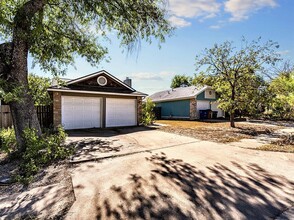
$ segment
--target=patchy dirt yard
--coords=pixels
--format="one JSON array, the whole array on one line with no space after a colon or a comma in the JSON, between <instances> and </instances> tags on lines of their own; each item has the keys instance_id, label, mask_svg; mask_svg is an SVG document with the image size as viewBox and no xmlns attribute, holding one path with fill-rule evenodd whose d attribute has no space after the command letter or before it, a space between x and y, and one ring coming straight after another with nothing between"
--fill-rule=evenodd
<instances>
[{"instance_id":1,"label":"patchy dirt yard","mask_svg":"<svg viewBox=\"0 0 294 220\"><path fill-rule=\"evenodd\" d=\"M290 133L282 135L281 136L278 140L274 141L273 141L269 144L262 146L256 149L270 151L286 152L290 153L294 153L294 132L291 133ZM294 131L294 128L293 129Z\"/></svg>"},{"instance_id":2,"label":"patchy dirt yard","mask_svg":"<svg viewBox=\"0 0 294 220\"><path fill-rule=\"evenodd\" d=\"M166 132L192 137L203 140L211 141L219 143L231 143L235 146L246 148L268 151L294 153L294 122L284 122L260 121L240 122L236 122L236 128L231 128L229 122L223 121L192 121L170 120L159 120L155 123L161 125L156 128Z\"/></svg>"},{"instance_id":3,"label":"patchy dirt yard","mask_svg":"<svg viewBox=\"0 0 294 220\"><path fill-rule=\"evenodd\" d=\"M269 135L278 130L283 128L282 126L265 124L260 124L244 122L236 122L236 128L231 128L229 122L223 121L214 121L210 122L200 121L190 121L168 120L159 120L155 122L159 124L166 126L159 126L158 128L163 131L179 134L196 138L203 140L225 143L238 141L242 139L248 139L253 138L259 135L265 134Z\"/></svg>"},{"instance_id":4,"label":"patchy dirt yard","mask_svg":"<svg viewBox=\"0 0 294 220\"><path fill-rule=\"evenodd\" d=\"M1 183L2 181L12 177L12 174L17 172L18 162L17 160L11 161L7 161L5 153L0 153L0 215L0 219L34 219L37 217L40 219L57 218L62 217L71 206L75 199L71 178L67 170L68 165L63 161L45 168L37 174L33 182L26 186L19 183Z\"/></svg>"}]
</instances>

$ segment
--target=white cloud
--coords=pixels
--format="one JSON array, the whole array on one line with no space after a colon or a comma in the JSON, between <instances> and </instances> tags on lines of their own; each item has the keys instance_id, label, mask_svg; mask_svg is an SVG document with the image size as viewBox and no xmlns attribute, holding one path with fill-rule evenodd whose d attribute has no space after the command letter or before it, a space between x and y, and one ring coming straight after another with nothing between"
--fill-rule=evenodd
<instances>
[{"instance_id":1,"label":"white cloud","mask_svg":"<svg viewBox=\"0 0 294 220\"><path fill-rule=\"evenodd\" d=\"M141 72L137 73L134 73L130 75L131 80L132 79L139 80L162 80L162 78L156 74L147 72Z\"/></svg>"},{"instance_id":2,"label":"white cloud","mask_svg":"<svg viewBox=\"0 0 294 220\"><path fill-rule=\"evenodd\" d=\"M263 8L267 7L271 7L273 8L277 6L276 0L227 0L224 4L224 10L232 15L232 16L229 21L240 21L246 19L248 19L249 15Z\"/></svg>"},{"instance_id":3,"label":"white cloud","mask_svg":"<svg viewBox=\"0 0 294 220\"><path fill-rule=\"evenodd\" d=\"M285 50L283 51L278 51L277 53L281 55L288 55L290 52L290 50Z\"/></svg>"},{"instance_id":4,"label":"white cloud","mask_svg":"<svg viewBox=\"0 0 294 220\"><path fill-rule=\"evenodd\" d=\"M217 12L219 12L221 4L219 3L215 0L169 0L169 8L172 14L177 16L179 17L183 17L190 18L202 16L208 17L215 16Z\"/></svg>"},{"instance_id":5,"label":"white cloud","mask_svg":"<svg viewBox=\"0 0 294 220\"><path fill-rule=\"evenodd\" d=\"M211 18L216 16L216 15L220 10L221 4L216 1L218 0L169 0L169 4L168 7L171 17L170 16L170 21L174 26L179 27L183 27L191 25L191 23L184 19L198 18L201 17L202 19L206 19Z\"/></svg>"},{"instance_id":6,"label":"white cloud","mask_svg":"<svg viewBox=\"0 0 294 220\"><path fill-rule=\"evenodd\" d=\"M170 23L175 27L180 27L178 28L189 26L191 25L191 23L182 18L174 16L171 16L169 19Z\"/></svg>"},{"instance_id":7,"label":"white cloud","mask_svg":"<svg viewBox=\"0 0 294 220\"><path fill-rule=\"evenodd\" d=\"M136 80L153 80L157 81L160 80L164 80L164 78L168 77L172 77L176 74L171 72L165 71L163 71L159 73L144 72L134 73L130 74L130 78Z\"/></svg>"},{"instance_id":8,"label":"white cloud","mask_svg":"<svg viewBox=\"0 0 294 220\"><path fill-rule=\"evenodd\" d=\"M214 29L219 29L223 26L219 25L212 25L210 26L209 27L209 28Z\"/></svg>"}]
</instances>

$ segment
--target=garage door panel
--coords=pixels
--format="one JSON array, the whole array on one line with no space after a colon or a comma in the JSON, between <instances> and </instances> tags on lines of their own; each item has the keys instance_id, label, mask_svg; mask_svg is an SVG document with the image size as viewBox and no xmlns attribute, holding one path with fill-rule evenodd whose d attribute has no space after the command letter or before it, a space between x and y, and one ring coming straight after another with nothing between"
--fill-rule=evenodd
<instances>
[{"instance_id":1,"label":"garage door panel","mask_svg":"<svg viewBox=\"0 0 294 220\"><path fill-rule=\"evenodd\" d=\"M136 100L134 99L123 99L107 98L106 101L106 127L127 126L134 126L137 124L136 113Z\"/></svg>"},{"instance_id":2,"label":"garage door panel","mask_svg":"<svg viewBox=\"0 0 294 220\"><path fill-rule=\"evenodd\" d=\"M101 107L101 98L79 97L62 96L62 123L65 129L74 129L87 128L100 127L101 121L101 115L100 111Z\"/></svg>"}]
</instances>

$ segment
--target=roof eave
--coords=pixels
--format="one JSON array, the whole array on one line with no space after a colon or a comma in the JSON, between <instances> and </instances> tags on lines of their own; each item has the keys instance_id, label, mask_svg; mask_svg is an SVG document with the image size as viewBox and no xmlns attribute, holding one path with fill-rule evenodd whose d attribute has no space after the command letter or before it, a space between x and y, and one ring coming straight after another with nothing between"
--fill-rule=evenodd
<instances>
[{"instance_id":1,"label":"roof eave","mask_svg":"<svg viewBox=\"0 0 294 220\"><path fill-rule=\"evenodd\" d=\"M111 74L104 70L103 70L96 72L79 78L71 80L67 82L66 81L67 85L70 85L87 79L100 75L104 73L105 74L122 85L123 86L131 90L132 91L136 91L136 90L126 84L117 78L111 75Z\"/></svg>"},{"instance_id":2,"label":"roof eave","mask_svg":"<svg viewBox=\"0 0 294 220\"><path fill-rule=\"evenodd\" d=\"M76 93L90 94L105 95L110 95L127 96L133 96L144 97L149 95L139 92L135 93L137 94L131 93L129 94L125 93L120 93L104 92L93 91L81 90L76 90L64 89L52 88L48 88L47 91L58 92Z\"/></svg>"},{"instance_id":3,"label":"roof eave","mask_svg":"<svg viewBox=\"0 0 294 220\"><path fill-rule=\"evenodd\" d=\"M165 99L155 100L151 100L155 103L161 102L174 101L185 100L195 98L194 94L193 96L182 97L178 98L173 98Z\"/></svg>"}]
</instances>

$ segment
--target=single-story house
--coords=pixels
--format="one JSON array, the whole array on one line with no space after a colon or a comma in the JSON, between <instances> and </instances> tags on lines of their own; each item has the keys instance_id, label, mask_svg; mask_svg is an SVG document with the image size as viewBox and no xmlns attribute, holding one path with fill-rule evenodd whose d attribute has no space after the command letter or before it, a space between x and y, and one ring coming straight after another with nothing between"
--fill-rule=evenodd
<instances>
[{"instance_id":1,"label":"single-story house","mask_svg":"<svg viewBox=\"0 0 294 220\"><path fill-rule=\"evenodd\" d=\"M156 107L161 107L161 118L166 119L188 119L192 120L200 118L200 110L209 110L217 112L217 117L224 117L224 111L218 108L217 95L215 91L209 86L195 87L197 86L190 86L188 87L181 87L167 90L155 93L149 97L156 105Z\"/></svg>"},{"instance_id":2,"label":"single-story house","mask_svg":"<svg viewBox=\"0 0 294 220\"><path fill-rule=\"evenodd\" d=\"M66 81L65 85L53 85L48 90L53 100L53 122L54 126L63 125L65 129L101 128L110 127L133 126L138 125L141 117L142 99L146 94L136 91L131 84L131 79L128 78L123 82L104 70L81 77Z\"/></svg>"}]
</instances>

